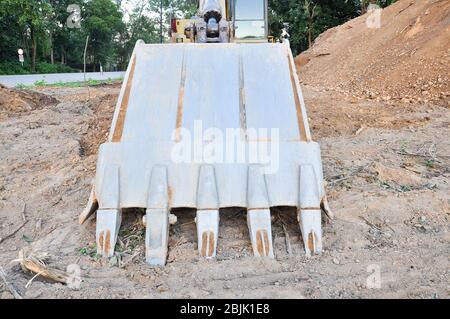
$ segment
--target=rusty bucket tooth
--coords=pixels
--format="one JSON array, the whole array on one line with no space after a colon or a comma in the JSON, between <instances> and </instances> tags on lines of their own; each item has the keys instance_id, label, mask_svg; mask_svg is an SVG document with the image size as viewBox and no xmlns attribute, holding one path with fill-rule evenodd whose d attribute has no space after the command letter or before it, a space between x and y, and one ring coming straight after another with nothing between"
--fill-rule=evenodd
<instances>
[{"instance_id":1,"label":"rusty bucket tooth","mask_svg":"<svg viewBox=\"0 0 450 319\"><path fill-rule=\"evenodd\" d=\"M258 165L252 165L249 167L248 180L248 206L247 219L254 255L260 257L267 257L274 258L271 227L271 218L268 198L265 179L262 168Z\"/></svg>"},{"instance_id":2,"label":"rusty bucket tooth","mask_svg":"<svg viewBox=\"0 0 450 319\"><path fill-rule=\"evenodd\" d=\"M118 209L99 209L97 212L96 239L97 245L97 253L104 257L111 257L114 255L114 251L117 240L119 230L121 223L121 211Z\"/></svg>"},{"instance_id":3,"label":"rusty bucket tooth","mask_svg":"<svg viewBox=\"0 0 450 319\"><path fill-rule=\"evenodd\" d=\"M253 209L247 211L247 221L249 229L253 250L255 256L260 257L267 257L274 258L273 246L272 242L271 223L270 209Z\"/></svg>"},{"instance_id":4,"label":"rusty bucket tooth","mask_svg":"<svg viewBox=\"0 0 450 319\"><path fill-rule=\"evenodd\" d=\"M321 218L320 199L318 182L312 165L302 165L300 168L300 189L298 218L305 248L306 254L308 255L321 253L322 249L322 239Z\"/></svg>"},{"instance_id":5,"label":"rusty bucket tooth","mask_svg":"<svg viewBox=\"0 0 450 319\"><path fill-rule=\"evenodd\" d=\"M103 174L103 184L100 191L101 201L99 201L99 208L97 212L96 237L97 241L97 253L105 257L110 257L114 255L114 251L121 222L121 213L119 199L119 190L120 186L119 181L119 167L115 165L106 165Z\"/></svg>"},{"instance_id":6,"label":"rusty bucket tooth","mask_svg":"<svg viewBox=\"0 0 450 319\"><path fill-rule=\"evenodd\" d=\"M201 257L212 258L216 256L217 240L218 236L219 214L219 210L197 210L196 223L197 227L198 247L199 253Z\"/></svg>"},{"instance_id":7,"label":"rusty bucket tooth","mask_svg":"<svg viewBox=\"0 0 450 319\"><path fill-rule=\"evenodd\" d=\"M146 236L145 240L146 262L151 265L158 266L164 266L166 262L168 250L169 224L168 190L167 173L167 168L164 166L156 166L152 169L146 213Z\"/></svg>"},{"instance_id":8,"label":"rusty bucket tooth","mask_svg":"<svg viewBox=\"0 0 450 319\"><path fill-rule=\"evenodd\" d=\"M196 219L198 243L198 248L200 256L208 258L212 258L216 256L219 222L219 206L216 183L214 169L214 167L209 165L204 165L200 167L197 196L197 207L198 207Z\"/></svg>"}]
</instances>

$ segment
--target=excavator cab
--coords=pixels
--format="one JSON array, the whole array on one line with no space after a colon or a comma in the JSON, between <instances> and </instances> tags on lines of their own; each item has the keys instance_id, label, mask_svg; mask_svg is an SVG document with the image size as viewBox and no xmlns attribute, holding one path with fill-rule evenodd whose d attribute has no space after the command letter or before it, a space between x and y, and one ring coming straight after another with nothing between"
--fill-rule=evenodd
<instances>
[{"instance_id":1,"label":"excavator cab","mask_svg":"<svg viewBox=\"0 0 450 319\"><path fill-rule=\"evenodd\" d=\"M267 12L267 0L235 0L231 1L233 10L232 13L233 37L237 43L238 41L246 42L252 41L255 42L266 42L269 36Z\"/></svg>"},{"instance_id":2,"label":"excavator cab","mask_svg":"<svg viewBox=\"0 0 450 319\"><path fill-rule=\"evenodd\" d=\"M267 42L269 38L268 19L268 5L267 0L202 0L198 2L198 10L197 15L189 19L172 19L171 26L171 42L223 43L232 42Z\"/></svg>"},{"instance_id":3,"label":"excavator cab","mask_svg":"<svg viewBox=\"0 0 450 319\"><path fill-rule=\"evenodd\" d=\"M160 44L147 44L138 40L132 54L115 110L108 138L99 148L95 179L87 207L80 216L80 223L84 223L90 215L96 213L96 238L98 254L108 257L113 256L124 209L139 208L145 210L145 261L151 265L166 265L171 214L187 208L196 210L197 248L200 256L213 259L217 253L220 211L229 208L241 208L245 213L249 230L249 241L256 257L276 258L271 227L271 211L281 207L295 208L306 254L321 253L322 247L321 211L329 212L325 194L320 148L312 139L305 106L289 42L269 43L266 0L201 0L199 4L198 14L190 19L172 21L172 43Z\"/></svg>"}]
</instances>

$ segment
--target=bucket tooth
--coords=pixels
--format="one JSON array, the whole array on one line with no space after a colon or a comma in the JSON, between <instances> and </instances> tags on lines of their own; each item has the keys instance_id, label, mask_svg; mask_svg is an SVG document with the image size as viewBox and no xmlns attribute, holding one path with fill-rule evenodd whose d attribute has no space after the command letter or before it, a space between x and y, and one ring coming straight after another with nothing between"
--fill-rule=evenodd
<instances>
[{"instance_id":1,"label":"bucket tooth","mask_svg":"<svg viewBox=\"0 0 450 319\"><path fill-rule=\"evenodd\" d=\"M321 253L322 249L322 239L320 197L318 183L314 169L312 165L302 165L300 168L300 186L298 218L303 239L305 250L308 255Z\"/></svg>"},{"instance_id":2,"label":"bucket tooth","mask_svg":"<svg viewBox=\"0 0 450 319\"><path fill-rule=\"evenodd\" d=\"M253 250L255 256L260 257L267 257L274 258L272 239L270 209L254 209L248 210L247 215L247 221L249 229Z\"/></svg>"},{"instance_id":3,"label":"bucket tooth","mask_svg":"<svg viewBox=\"0 0 450 319\"><path fill-rule=\"evenodd\" d=\"M164 166L155 166L152 170L146 210L146 236L145 240L146 254L146 262L151 265L160 266L164 266L166 262L168 250L169 224L168 190L167 173L167 168Z\"/></svg>"},{"instance_id":4,"label":"bucket tooth","mask_svg":"<svg viewBox=\"0 0 450 319\"><path fill-rule=\"evenodd\" d=\"M111 257L114 255L114 251L117 240L119 230L121 223L121 211L118 209L99 209L97 212L96 237L97 247L97 253L105 257Z\"/></svg>"},{"instance_id":5,"label":"bucket tooth","mask_svg":"<svg viewBox=\"0 0 450 319\"><path fill-rule=\"evenodd\" d=\"M300 209L298 218L303 239L305 248L307 255L318 254L322 252L322 241L321 218L321 210L308 210Z\"/></svg>"},{"instance_id":6,"label":"bucket tooth","mask_svg":"<svg viewBox=\"0 0 450 319\"><path fill-rule=\"evenodd\" d=\"M216 252L219 226L219 203L215 177L214 168L210 165L202 165L200 169L199 179L197 193L197 212L196 219L198 243L198 248L200 256L208 258L212 258L216 256Z\"/></svg>"},{"instance_id":7,"label":"bucket tooth","mask_svg":"<svg viewBox=\"0 0 450 319\"><path fill-rule=\"evenodd\" d=\"M112 257L114 254L115 247L121 222L121 214L119 196L120 191L119 178L119 166L113 165L106 165L104 171L104 175L100 193L101 201L99 201L99 208L97 211L96 238L97 244L97 253L105 257Z\"/></svg>"},{"instance_id":8,"label":"bucket tooth","mask_svg":"<svg viewBox=\"0 0 450 319\"><path fill-rule=\"evenodd\" d=\"M271 219L268 196L265 179L262 168L256 164L249 167L248 182L248 202L247 221L254 255L260 257L267 257L274 258L271 227Z\"/></svg>"},{"instance_id":9,"label":"bucket tooth","mask_svg":"<svg viewBox=\"0 0 450 319\"><path fill-rule=\"evenodd\" d=\"M218 235L219 215L219 211L215 209L216 210L201 210L197 211L196 221L197 229L198 247L199 253L201 257L212 258L216 256L217 241Z\"/></svg>"},{"instance_id":10,"label":"bucket tooth","mask_svg":"<svg viewBox=\"0 0 450 319\"><path fill-rule=\"evenodd\" d=\"M160 266L164 266L166 263L168 248L169 223L168 218L168 209L146 209L146 238L145 242L146 250L146 262L151 265Z\"/></svg>"}]
</instances>

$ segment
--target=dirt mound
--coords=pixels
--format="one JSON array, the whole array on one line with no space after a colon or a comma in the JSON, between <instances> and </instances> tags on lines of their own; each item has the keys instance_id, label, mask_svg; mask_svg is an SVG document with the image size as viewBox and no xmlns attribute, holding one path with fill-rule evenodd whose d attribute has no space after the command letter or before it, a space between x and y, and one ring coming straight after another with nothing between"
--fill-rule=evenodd
<instances>
[{"instance_id":1,"label":"dirt mound","mask_svg":"<svg viewBox=\"0 0 450 319\"><path fill-rule=\"evenodd\" d=\"M51 96L41 93L29 90L24 90L10 89L0 85L0 119L6 117L16 114L29 112L37 109L41 109L46 106L50 106L54 105L58 103L57 99Z\"/></svg>"},{"instance_id":2,"label":"dirt mound","mask_svg":"<svg viewBox=\"0 0 450 319\"><path fill-rule=\"evenodd\" d=\"M81 144L83 151L83 155L88 156L95 154L97 154L100 144L106 142L118 96L115 94L107 94L93 98L90 102L90 107L93 111L94 115L89 122L89 128L87 134L81 138L80 144Z\"/></svg>"},{"instance_id":3,"label":"dirt mound","mask_svg":"<svg viewBox=\"0 0 450 319\"><path fill-rule=\"evenodd\" d=\"M367 14L352 20L340 26L327 31L317 38L313 47L296 58L297 69L303 83L326 88L351 95L362 96L385 101L398 100L409 103L432 101L448 107L450 102L450 2L446 0L401 0L381 11L381 28L368 28L366 24Z\"/></svg>"},{"instance_id":4,"label":"dirt mound","mask_svg":"<svg viewBox=\"0 0 450 319\"><path fill-rule=\"evenodd\" d=\"M407 127L412 130L419 127L429 124L433 115L433 108L427 105L418 106L414 104L392 103L385 101L379 101L350 97L338 92L323 90L309 86L305 86L304 91L308 114L314 139L320 140L324 138L348 135L358 135L363 131L368 128L392 129L397 130Z\"/></svg>"}]
</instances>

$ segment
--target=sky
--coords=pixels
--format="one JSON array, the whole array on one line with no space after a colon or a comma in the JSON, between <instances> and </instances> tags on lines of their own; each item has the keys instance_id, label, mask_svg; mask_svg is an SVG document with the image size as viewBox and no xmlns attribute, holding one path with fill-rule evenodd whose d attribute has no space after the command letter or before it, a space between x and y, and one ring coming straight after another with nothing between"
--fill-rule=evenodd
<instances>
[{"instance_id":1,"label":"sky","mask_svg":"<svg viewBox=\"0 0 450 319\"><path fill-rule=\"evenodd\" d=\"M127 21L129 18L129 14L127 13L131 13L133 8L135 7L137 3L143 1L141 0L122 0L121 6L123 10L124 14L124 19Z\"/></svg>"},{"instance_id":2,"label":"sky","mask_svg":"<svg viewBox=\"0 0 450 319\"><path fill-rule=\"evenodd\" d=\"M124 13L124 20L126 23L129 19L129 14L131 14L134 8L138 6L142 5L148 2L148 0L122 0L121 5L122 8ZM146 13L152 17L153 15L157 16L157 14L149 12Z\"/></svg>"}]
</instances>

